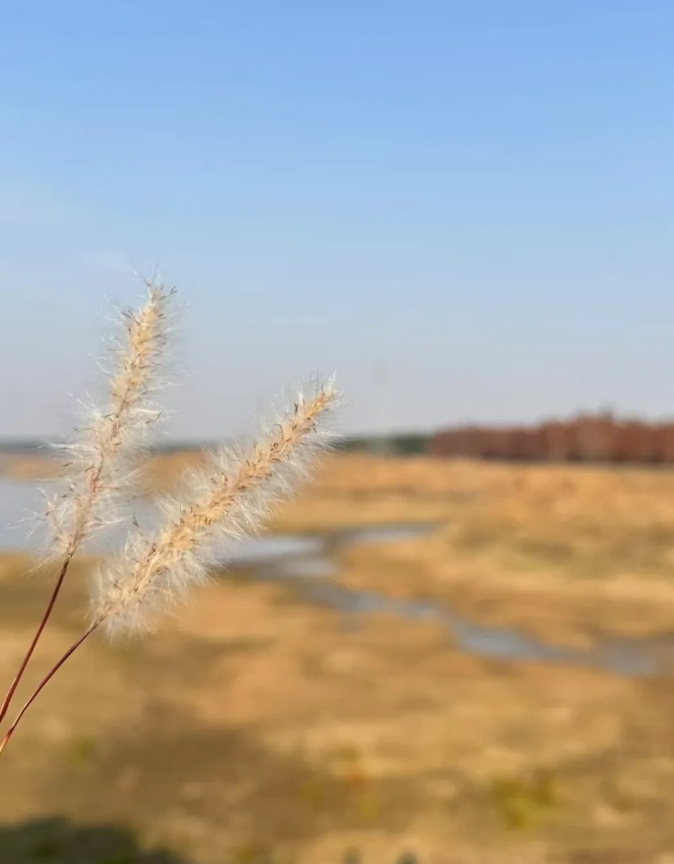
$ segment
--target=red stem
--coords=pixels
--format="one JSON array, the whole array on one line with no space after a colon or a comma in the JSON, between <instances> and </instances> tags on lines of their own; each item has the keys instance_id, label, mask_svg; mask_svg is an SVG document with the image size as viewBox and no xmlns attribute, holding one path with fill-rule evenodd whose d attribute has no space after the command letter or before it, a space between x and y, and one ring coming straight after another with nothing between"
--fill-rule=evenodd
<instances>
[{"instance_id":1,"label":"red stem","mask_svg":"<svg viewBox=\"0 0 674 864\"><path fill-rule=\"evenodd\" d=\"M1 755L5 748L24 715L40 693L59 669L86 639L96 630L99 622L94 622L88 629L64 654L50 670L24 705L8 730L4 738L0 744L0 753Z\"/></svg>"},{"instance_id":2,"label":"red stem","mask_svg":"<svg viewBox=\"0 0 674 864\"><path fill-rule=\"evenodd\" d=\"M28 664L34 652L38 642L46 626L58 597L72 557L68 557L63 563L58 578L47 607L29 648L10 687L0 708L0 723L5 718L16 690Z\"/></svg>"}]
</instances>

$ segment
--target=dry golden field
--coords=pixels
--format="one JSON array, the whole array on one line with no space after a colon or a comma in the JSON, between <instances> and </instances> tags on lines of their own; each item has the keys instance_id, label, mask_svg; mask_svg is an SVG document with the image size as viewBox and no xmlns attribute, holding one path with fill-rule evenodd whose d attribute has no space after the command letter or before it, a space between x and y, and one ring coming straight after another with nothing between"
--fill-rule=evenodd
<instances>
[{"instance_id":1,"label":"dry golden field","mask_svg":"<svg viewBox=\"0 0 674 864\"><path fill-rule=\"evenodd\" d=\"M592 864L674 862L674 688L665 658L658 673L640 678L538 659L510 659L467 655L439 622L379 613L356 617L308 602L293 584L260 584L245 569L222 572L191 604L144 641L111 646L97 639L73 657L42 696L0 761L1 861L105 864L267 864L396 863L407 853L421 864ZM285 532L322 532L334 527L405 522L437 522L429 536L384 544L363 544L337 551L339 584L395 597L433 600L485 625L510 625L558 646L584 647L604 633L643 637L674 632L674 472L561 466L517 466L334 455L302 496L279 511L272 528ZM29 557L5 555L0 576L1 671L9 682L45 598L49 574L28 575ZM88 561L80 563L42 645L29 684L73 640L81 626ZM166 456L149 468L148 487L170 487L176 463ZM59 818L63 829L31 821ZM87 827L91 850L82 852Z\"/></svg>"},{"instance_id":2,"label":"dry golden field","mask_svg":"<svg viewBox=\"0 0 674 864\"><path fill-rule=\"evenodd\" d=\"M495 464L424 459L390 460L359 456L335 458L327 463L319 481L277 515L277 530L295 531L353 524L422 521L438 522L438 528L430 537L382 548L353 550L344 561L344 578L349 584L376 588L393 595L447 599L488 624L514 623L548 638L581 636L592 628L606 626L617 632L643 635L674 627L674 470Z\"/></svg>"}]
</instances>

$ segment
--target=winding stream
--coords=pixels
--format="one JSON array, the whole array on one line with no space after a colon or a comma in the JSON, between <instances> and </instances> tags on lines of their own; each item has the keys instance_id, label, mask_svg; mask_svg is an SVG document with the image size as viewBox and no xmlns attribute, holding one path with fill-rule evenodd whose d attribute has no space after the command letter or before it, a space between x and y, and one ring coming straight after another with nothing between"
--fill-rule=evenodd
<instances>
[{"instance_id":1,"label":"winding stream","mask_svg":"<svg viewBox=\"0 0 674 864\"><path fill-rule=\"evenodd\" d=\"M462 650L468 653L507 660L539 660L555 663L597 667L618 674L637 677L657 675L663 669L662 654L672 652L674 640L669 634L643 639L603 638L591 649L577 649L551 645L515 629L479 625L460 615L448 605L440 602L395 599L376 591L351 589L334 580L340 571L333 552L356 544L389 542L421 536L433 530L434 525L413 525L407 524L337 530L318 536L302 535L262 538L240 547L236 555L228 559L228 565L248 570L253 578L263 581L290 581L306 602L332 607L351 617L384 612L410 619L433 619L443 624Z\"/></svg>"}]
</instances>

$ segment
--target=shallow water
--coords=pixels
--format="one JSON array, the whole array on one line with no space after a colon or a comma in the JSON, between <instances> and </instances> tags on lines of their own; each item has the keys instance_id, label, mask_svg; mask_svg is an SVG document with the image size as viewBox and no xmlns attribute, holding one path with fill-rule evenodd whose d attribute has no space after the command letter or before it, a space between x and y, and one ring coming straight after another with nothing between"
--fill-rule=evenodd
<instances>
[{"instance_id":1,"label":"shallow water","mask_svg":"<svg viewBox=\"0 0 674 864\"><path fill-rule=\"evenodd\" d=\"M330 550L344 548L355 543L388 542L420 536L432 530L432 525L391 525L372 528L357 528L334 531L322 537L324 555L316 554L315 538L293 537L299 548L303 539L307 542L302 551L282 559L238 560L239 565L248 566L253 578L264 581L290 581L307 602L331 607L344 613L353 622L359 616L376 613L387 613L410 619L431 619L442 623L461 649L472 654L513 661L532 660L597 667L619 674L637 677L658 674L663 667L664 655L671 655L674 649L674 639L668 634L654 638L638 640L608 638L600 639L593 648L584 650L551 645L515 629L479 625L460 615L448 605L437 602L395 599L376 591L350 589L333 580L339 573L338 563L328 556Z\"/></svg>"},{"instance_id":2,"label":"shallow water","mask_svg":"<svg viewBox=\"0 0 674 864\"><path fill-rule=\"evenodd\" d=\"M63 491L63 484L53 480L27 481L12 481L5 478L0 478L0 549L18 549L37 550L46 536L46 525L40 517L45 513L45 497L51 498ZM128 529L129 519L127 523L105 530L92 548L92 551L103 551L116 548ZM140 498L133 507L133 515L143 526L150 525L156 517L155 511Z\"/></svg>"},{"instance_id":3,"label":"shallow water","mask_svg":"<svg viewBox=\"0 0 674 864\"><path fill-rule=\"evenodd\" d=\"M32 482L14 482L3 478L0 482L0 548L30 548L36 545L35 532L35 514L41 511L42 507L41 489L47 489L47 484Z\"/></svg>"},{"instance_id":4,"label":"shallow water","mask_svg":"<svg viewBox=\"0 0 674 864\"><path fill-rule=\"evenodd\" d=\"M350 617L378 613L389 613L409 619L432 619L444 624L460 649L472 654L507 660L537 660L555 663L598 667L619 674L637 677L657 675L664 665L659 654L672 652L674 641L669 635L657 638L638 640L620 639L602 640L592 649L584 650L551 645L513 629L479 625L458 614L448 606L427 601L402 600L390 598L377 592L350 589L328 579L319 581L313 573L309 579L298 571L293 582L303 598L309 602L337 609ZM279 577L288 579L287 571L282 574L275 568L259 568L254 574L256 578L267 581L277 581Z\"/></svg>"},{"instance_id":5,"label":"shallow water","mask_svg":"<svg viewBox=\"0 0 674 864\"><path fill-rule=\"evenodd\" d=\"M292 583L306 601L340 610L356 625L360 616L383 612L409 619L433 619L443 624L462 650L473 654L508 660L534 660L599 667L619 674L633 676L655 675L660 671L665 657L673 653L674 641L669 635L641 640L606 638L599 640L594 648L585 650L553 646L511 628L488 627L471 622L445 604L423 601L393 599L375 591L349 589L333 580L340 574L334 554L355 544L395 542L421 536L433 530L433 524L393 524L381 526L345 528L321 534L293 535L269 535L238 542L223 562L228 566L246 569L253 578L265 581L287 581ZM57 487L45 483L14 482L2 479L0 483L0 548L34 548L40 538L32 515L41 509L41 488L51 492ZM145 525L153 520L152 509L139 502L136 516ZM114 530L102 545L106 547L117 539Z\"/></svg>"}]
</instances>

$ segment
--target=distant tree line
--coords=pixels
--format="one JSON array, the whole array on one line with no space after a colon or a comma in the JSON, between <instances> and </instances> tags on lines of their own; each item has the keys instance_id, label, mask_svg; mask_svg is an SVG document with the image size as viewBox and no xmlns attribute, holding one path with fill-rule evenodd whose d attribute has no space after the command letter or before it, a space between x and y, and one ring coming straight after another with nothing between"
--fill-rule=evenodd
<instances>
[{"instance_id":1,"label":"distant tree line","mask_svg":"<svg viewBox=\"0 0 674 864\"><path fill-rule=\"evenodd\" d=\"M385 455L420 455L428 452L433 436L429 433L407 433L401 434L370 436L361 436L345 437L337 440L334 444L335 449L345 452L360 452L377 453Z\"/></svg>"},{"instance_id":2,"label":"distant tree line","mask_svg":"<svg viewBox=\"0 0 674 864\"><path fill-rule=\"evenodd\" d=\"M621 420L608 413L596 415L582 415L567 421L548 421L535 426L487 427L472 425L452 428L437 432L430 441L427 452L433 456L530 461L591 462L674 464L674 422L650 423L637 420Z\"/></svg>"},{"instance_id":3,"label":"distant tree line","mask_svg":"<svg viewBox=\"0 0 674 864\"><path fill-rule=\"evenodd\" d=\"M551 420L536 425L484 426L474 424L451 427L433 433L411 432L394 434L345 436L334 440L333 447L339 452L359 452L393 456L422 455L515 461L593 462L674 464L674 421L654 423L639 420L619 419L609 413L580 415L567 421ZM40 441L0 441L0 453L49 453L49 448ZM156 454L196 450L211 442L164 442L152 449Z\"/></svg>"}]
</instances>

